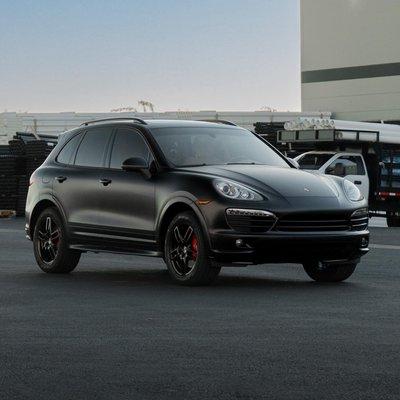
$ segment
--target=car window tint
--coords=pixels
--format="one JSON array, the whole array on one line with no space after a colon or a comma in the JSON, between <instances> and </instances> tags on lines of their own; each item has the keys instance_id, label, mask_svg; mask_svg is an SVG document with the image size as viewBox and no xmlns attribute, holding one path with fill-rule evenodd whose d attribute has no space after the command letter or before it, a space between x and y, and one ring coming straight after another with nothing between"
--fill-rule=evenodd
<instances>
[{"instance_id":1,"label":"car window tint","mask_svg":"<svg viewBox=\"0 0 400 400\"><path fill-rule=\"evenodd\" d=\"M107 127L100 128L95 128L87 131L78 149L75 161L75 164L82 166L99 167L103 165L103 161L104 155L111 131L111 128Z\"/></svg>"},{"instance_id":2,"label":"car window tint","mask_svg":"<svg viewBox=\"0 0 400 400\"><path fill-rule=\"evenodd\" d=\"M328 174L344 177L350 175L365 175L365 170L364 165L360 156L341 156L332 163L327 167L326 172Z\"/></svg>"},{"instance_id":3,"label":"car window tint","mask_svg":"<svg viewBox=\"0 0 400 400\"><path fill-rule=\"evenodd\" d=\"M202 127L189 127L155 128L151 130L154 137L165 156L172 164L179 167L195 165L216 165L239 164L259 164L289 168L288 162L253 133L242 128L222 126L215 127L207 126Z\"/></svg>"},{"instance_id":4,"label":"car window tint","mask_svg":"<svg viewBox=\"0 0 400 400\"><path fill-rule=\"evenodd\" d=\"M142 158L147 161L150 153L147 145L144 140L140 134L130 129L118 129L115 138L111 155L110 168L121 168L124 161L130 158L137 157Z\"/></svg>"},{"instance_id":5,"label":"car window tint","mask_svg":"<svg viewBox=\"0 0 400 400\"><path fill-rule=\"evenodd\" d=\"M60 153L58 154L57 158L57 162L65 164L72 164L76 150L77 147L82 136L83 135L79 134L70 139L67 143L62 149Z\"/></svg>"}]
</instances>

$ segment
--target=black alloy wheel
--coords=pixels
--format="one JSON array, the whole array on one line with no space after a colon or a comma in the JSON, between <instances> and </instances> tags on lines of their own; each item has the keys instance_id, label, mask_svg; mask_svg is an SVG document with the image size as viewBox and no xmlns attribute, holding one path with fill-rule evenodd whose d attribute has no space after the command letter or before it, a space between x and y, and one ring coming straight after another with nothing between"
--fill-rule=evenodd
<instances>
[{"instance_id":1,"label":"black alloy wheel","mask_svg":"<svg viewBox=\"0 0 400 400\"><path fill-rule=\"evenodd\" d=\"M70 249L64 225L60 216L57 210L53 208L48 208L41 213L36 222L33 237L34 252L36 260L39 266L44 272L51 273L67 273L72 271L78 264L80 257L80 252Z\"/></svg>"},{"instance_id":2,"label":"black alloy wheel","mask_svg":"<svg viewBox=\"0 0 400 400\"><path fill-rule=\"evenodd\" d=\"M164 257L171 275L175 280L182 284L193 285L210 284L218 275L220 268L213 265L209 257L209 253L205 238L198 220L192 212L186 212L177 215L170 224L166 234L164 250Z\"/></svg>"},{"instance_id":3,"label":"black alloy wheel","mask_svg":"<svg viewBox=\"0 0 400 400\"><path fill-rule=\"evenodd\" d=\"M175 225L173 229L173 234L170 240L170 251L169 256L173 267L178 275L183 276L190 274L194 267L198 256L198 239L192 227L185 221L181 221Z\"/></svg>"},{"instance_id":4,"label":"black alloy wheel","mask_svg":"<svg viewBox=\"0 0 400 400\"><path fill-rule=\"evenodd\" d=\"M38 226L38 241L37 239L38 252L41 258L44 263L49 264L53 263L57 256L61 237L61 231L60 229L50 215L40 220L40 224Z\"/></svg>"}]
</instances>

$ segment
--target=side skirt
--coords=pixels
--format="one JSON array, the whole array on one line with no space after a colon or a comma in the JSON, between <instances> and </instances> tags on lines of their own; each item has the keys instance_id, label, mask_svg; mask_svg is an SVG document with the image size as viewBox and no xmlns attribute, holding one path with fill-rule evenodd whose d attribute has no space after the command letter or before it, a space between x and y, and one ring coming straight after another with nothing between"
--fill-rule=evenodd
<instances>
[{"instance_id":1,"label":"side skirt","mask_svg":"<svg viewBox=\"0 0 400 400\"><path fill-rule=\"evenodd\" d=\"M117 247L105 249L103 246L97 245L79 245L75 244L68 247L71 249L76 250L84 252L103 253L121 254L132 255L144 256L155 257L162 257L162 253L158 251L141 249L133 249L135 248L130 249Z\"/></svg>"}]
</instances>

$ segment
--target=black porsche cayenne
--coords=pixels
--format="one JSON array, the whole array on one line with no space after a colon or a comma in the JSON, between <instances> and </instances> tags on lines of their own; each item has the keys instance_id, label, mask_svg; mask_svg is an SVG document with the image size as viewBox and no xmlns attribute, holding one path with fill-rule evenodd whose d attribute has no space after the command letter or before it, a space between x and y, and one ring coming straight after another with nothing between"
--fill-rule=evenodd
<instances>
[{"instance_id":1,"label":"black porsche cayenne","mask_svg":"<svg viewBox=\"0 0 400 400\"><path fill-rule=\"evenodd\" d=\"M367 252L369 239L367 202L353 183L340 177L318 175L298 170L294 164L256 134L228 123L164 120L144 120L133 118L91 121L61 135L59 142L45 162L31 177L26 209L26 234L33 242L35 257L40 268L48 273L68 273L77 266L82 252L114 252L163 257L174 280L184 284L208 284L216 278L222 266L236 266L261 263L300 263L311 278L318 281L343 281L352 274L361 256Z\"/></svg>"}]
</instances>

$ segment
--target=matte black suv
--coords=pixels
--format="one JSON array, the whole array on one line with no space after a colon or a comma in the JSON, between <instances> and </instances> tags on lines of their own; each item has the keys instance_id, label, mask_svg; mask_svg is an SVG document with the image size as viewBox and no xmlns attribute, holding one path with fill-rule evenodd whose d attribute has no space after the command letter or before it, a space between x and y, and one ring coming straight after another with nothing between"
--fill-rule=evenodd
<instances>
[{"instance_id":1,"label":"matte black suv","mask_svg":"<svg viewBox=\"0 0 400 400\"><path fill-rule=\"evenodd\" d=\"M368 214L367 203L356 186L345 179L318 175L298 170L294 164L261 138L249 131L230 124L189 121L144 120L134 118L91 121L62 135L56 147L42 166L32 174L26 209L26 234L33 241L36 260L43 272L66 273L76 268L82 252L102 251L163 257L173 278L183 284L208 284L216 278L222 266L274 262L292 262L302 264L310 277L318 281L342 281L352 274L361 256L368 251Z\"/></svg>"}]
</instances>

